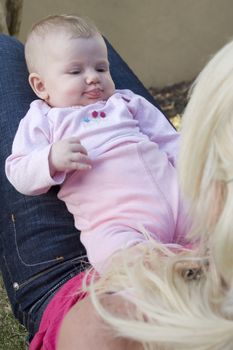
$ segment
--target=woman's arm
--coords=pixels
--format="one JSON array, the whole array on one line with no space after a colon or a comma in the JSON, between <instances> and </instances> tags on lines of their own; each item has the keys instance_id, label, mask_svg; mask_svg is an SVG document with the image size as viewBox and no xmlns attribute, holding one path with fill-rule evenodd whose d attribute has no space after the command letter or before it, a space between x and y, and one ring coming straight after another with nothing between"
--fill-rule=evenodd
<instances>
[{"instance_id":1,"label":"woman's arm","mask_svg":"<svg viewBox=\"0 0 233 350\"><path fill-rule=\"evenodd\" d=\"M57 350L78 350L76 349L94 350L98 349L105 350L143 350L142 345L134 341L117 337L113 330L106 324L105 324L97 314L89 297L87 297L80 302L76 303L63 320L58 338L57 346ZM106 295L102 300L102 305L108 310L119 316L124 314L127 307L129 307L123 299L118 295Z\"/></svg>"}]
</instances>

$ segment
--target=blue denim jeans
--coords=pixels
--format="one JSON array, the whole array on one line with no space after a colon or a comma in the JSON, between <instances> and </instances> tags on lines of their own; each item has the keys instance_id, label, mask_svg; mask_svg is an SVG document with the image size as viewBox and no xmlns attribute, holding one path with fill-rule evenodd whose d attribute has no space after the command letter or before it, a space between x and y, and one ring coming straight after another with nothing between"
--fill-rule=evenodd
<instances>
[{"instance_id":1,"label":"blue denim jeans","mask_svg":"<svg viewBox=\"0 0 233 350\"><path fill-rule=\"evenodd\" d=\"M80 242L79 232L75 229L72 216L68 213L63 202L59 201L56 195L58 189L54 187L45 195L30 197L19 194L6 179L4 168L5 159L11 152L12 141L21 118L25 115L32 100L36 98L28 84L27 79L28 75L24 59L23 45L14 38L0 34L0 153L0 198L2 202L2 207L0 217L0 267L13 312L16 318L28 329L31 339L37 330L43 312L46 306L61 285L87 267L84 248ZM153 98L138 79L108 42L111 72L117 88L128 88L142 95L155 104ZM38 163L38 172L41 170ZM98 202L99 198L92 199Z\"/></svg>"}]
</instances>

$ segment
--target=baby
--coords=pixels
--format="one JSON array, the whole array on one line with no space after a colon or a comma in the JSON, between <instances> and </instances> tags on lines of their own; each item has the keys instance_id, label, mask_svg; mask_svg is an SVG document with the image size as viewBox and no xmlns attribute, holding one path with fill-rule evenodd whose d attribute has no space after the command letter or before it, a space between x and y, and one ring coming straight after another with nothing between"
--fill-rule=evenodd
<instances>
[{"instance_id":1,"label":"baby","mask_svg":"<svg viewBox=\"0 0 233 350\"><path fill-rule=\"evenodd\" d=\"M75 225L81 232L81 240L85 247L90 263L99 271L108 258L117 251L146 241L141 231L145 229L155 239L165 243L184 244L186 229L184 211L178 188L177 175L174 166L177 151L178 135L159 110L143 98L128 90L116 90L109 69L108 55L105 41L95 26L87 20L76 16L60 15L46 18L34 25L25 44L25 55L29 73L29 83L39 99L32 102L29 111L21 121L14 140L11 154L6 161L6 174L9 180L18 191L27 195L38 195L46 192L54 185L60 185L58 198L64 201L68 209L74 216Z\"/></svg>"}]
</instances>

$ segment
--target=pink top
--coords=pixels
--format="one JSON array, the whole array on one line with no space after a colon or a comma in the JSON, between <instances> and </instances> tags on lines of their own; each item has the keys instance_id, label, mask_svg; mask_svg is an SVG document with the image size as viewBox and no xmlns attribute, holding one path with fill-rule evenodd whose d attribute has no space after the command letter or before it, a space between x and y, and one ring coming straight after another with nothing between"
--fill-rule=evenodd
<instances>
[{"instance_id":1,"label":"pink top","mask_svg":"<svg viewBox=\"0 0 233 350\"><path fill-rule=\"evenodd\" d=\"M154 239L167 243L175 243L182 244L187 232L185 222L186 215L180 195L176 171L174 167L178 147L179 135L170 124L159 110L145 99L129 90L118 90L106 101L101 101L85 106L79 106L60 108L52 108L39 99L33 102L27 114L21 121L13 143L12 154L6 159L6 174L9 180L18 191L27 195L38 195L45 192L53 185L62 185L57 197L64 201L69 211L73 214L75 225L81 232L81 241L86 248L89 261L98 272L102 272L106 261L117 251L145 241L145 236L141 233L146 230ZM91 170L85 171L70 171L58 172L51 178L49 168L49 154L51 146L54 142L76 136L87 150L92 166Z\"/></svg>"},{"instance_id":2,"label":"pink top","mask_svg":"<svg viewBox=\"0 0 233 350\"><path fill-rule=\"evenodd\" d=\"M36 100L32 102L29 110L25 117L20 122L12 147L12 154L7 158L5 170L8 179L18 191L26 195L37 195L47 192L51 186L63 183L67 174L63 173L51 178L49 168L48 157L51 145L59 140L74 136L78 136L81 143L86 149L90 158L94 159L124 141L136 142L140 140L149 140L157 144L160 150L166 152L169 160L173 165L177 155L179 135L170 124L159 110L144 98L135 94L129 90L118 90L106 101L100 101L90 105L59 108L48 106L43 100Z\"/></svg>"},{"instance_id":3,"label":"pink top","mask_svg":"<svg viewBox=\"0 0 233 350\"><path fill-rule=\"evenodd\" d=\"M55 295L48 305L43 314L39 329L29 346L29 350L56 350L56 345L58 332L62 321L67 313L76 302L84 298L85 294L79 291L82 285L82 280L85 273L83 272L74 277L64 284L60 289Z\"/></svg>"}]
</instances>

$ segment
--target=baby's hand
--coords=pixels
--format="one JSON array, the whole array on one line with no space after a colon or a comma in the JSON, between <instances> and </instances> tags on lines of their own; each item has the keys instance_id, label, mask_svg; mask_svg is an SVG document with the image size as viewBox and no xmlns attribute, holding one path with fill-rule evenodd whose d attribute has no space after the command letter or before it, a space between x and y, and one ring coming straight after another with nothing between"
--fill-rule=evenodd
<instances>
[{"instance_id":1,"label":"baby's hand","mask_svg":"<svg viewBox=\"0 0 233 350\"><path fill-rule=\"evenodd\" d=\"M77 138L74 137L67 139L56 142L52 145L49 156L50 176L54 176L55 172L59 171L74 170L87 170L91 168L91 163L86 150L81 144Z\"/></svg>"}]
</instances>

